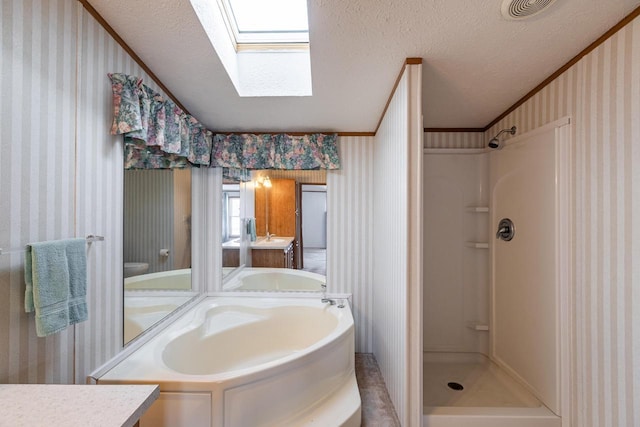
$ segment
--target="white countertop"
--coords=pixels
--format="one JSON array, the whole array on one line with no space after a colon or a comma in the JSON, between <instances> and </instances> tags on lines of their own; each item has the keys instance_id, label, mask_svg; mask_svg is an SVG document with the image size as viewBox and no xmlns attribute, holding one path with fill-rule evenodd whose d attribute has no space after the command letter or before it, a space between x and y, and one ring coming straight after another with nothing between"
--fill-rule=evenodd
<instances>
[{"instance_id":1,"label":"white countertop","mask_svg":"<svg viewBox=\"0 0 640 427\"><path fill-rule=\"evenodd\" d=\"M27 426L31 427L44 426L84 427L88 426L97 427L133 426L144 413L159 396L159 386L155 385L73 385L31 384L0 384L0 426Z\"/></svg>"},{"instance_id":2,"label":"white countertop","mask_svg":"<svg viewBox=\"0 0 640 427\"><path fill-rule=\"evenodd\" d=\"M276 236L267 241L265 236L259 236L255 242L249 242L249 247L252 249L286 249L292 241L293 241L294 237L280 237ZM240 245L239 238L235 238L237 239L230 240L222 244L223 249L237 249Z\"/></svg>"}]
</instances>

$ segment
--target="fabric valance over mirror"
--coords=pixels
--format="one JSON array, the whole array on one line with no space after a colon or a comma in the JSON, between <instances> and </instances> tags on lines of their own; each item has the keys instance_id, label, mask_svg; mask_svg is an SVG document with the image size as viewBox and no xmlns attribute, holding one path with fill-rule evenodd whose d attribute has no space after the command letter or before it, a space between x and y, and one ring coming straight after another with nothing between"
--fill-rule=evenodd
<instances>
[{"instance_id":1,"label":"fabric valance over mirror","mask_svg":"<svg viewBox=\"0 0 640 427\"><path fill-rule=\"evenodd\" d=\"M274 134L233 134L215 133L205 128L197 119L186 113L171 100L167 99L144 84L140 78L119 73L110 73L109 77L112 84L114 116L111 133L124 135L125 169L163 169L197 167L220 167L235 170L258 169L308 170L323 169L340 169L336 134L328 135L319 133L302 135Z\"/></svg>"}]
</instances>

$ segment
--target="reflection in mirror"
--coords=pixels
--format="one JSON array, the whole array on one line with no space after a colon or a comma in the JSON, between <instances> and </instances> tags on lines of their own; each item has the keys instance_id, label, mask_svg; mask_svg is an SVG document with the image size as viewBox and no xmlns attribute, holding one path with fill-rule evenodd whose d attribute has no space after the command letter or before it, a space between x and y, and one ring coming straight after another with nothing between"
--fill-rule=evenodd
<instances>
[{"instance_id":1,"label":"reflection in mirror","mask_svg":"<svg viewBox=\"0 0 640 427\"><path fill-rule=\"evenodd\" d=\"M236 239L239 260L237 265L245 266L240 273L224 286L225 290L319 291L326 280L326 171L259 170L251 172L251 181L240 185L240 234ZM225 186L225 190L232 194L232 188ZM233 250L229 243L224 249ZM229 255L229 266L231 266L231 255Z\"/></svg>"},{"instance_id":2,"label":"reflection in mirror","mask_svg":"<svg viewBox=\"0 0 640 427\"><path fill-rule=\"evenodd\" d=\"M241 214L240 183L225 179L223 184L222 217L223 277L227 276L230 272L241 265L240 261L241 257L240 254L241 240L243 236L241 232Z\"/></svg>"},{"instance_id":3,"label":"reflection in mirror","mask_svg":"<svg viewBox=\"0 0 640 427\"><path fill-rule=\"evenodd\" d=\"M191 170L174 169L172 170L124 170L124 246L123 250L124 268L124 340L125 344L156 323L196 295L192 290L191 279Z\"/></svg>"}]
</instances>

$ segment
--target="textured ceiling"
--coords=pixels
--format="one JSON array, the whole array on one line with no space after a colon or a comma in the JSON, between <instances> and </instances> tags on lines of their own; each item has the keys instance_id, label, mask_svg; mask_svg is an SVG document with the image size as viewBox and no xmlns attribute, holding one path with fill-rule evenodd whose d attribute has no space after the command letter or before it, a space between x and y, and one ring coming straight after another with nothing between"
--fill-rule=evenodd
<instances>
[{"instance_id":1,"label":"textured ceiling","mask_svg":"<svg viewBox=\"0 0 640 427\"><path fill-rule=\"evenodd\" d=\"M196 118L212 129L223 131L322 131L373 132L406 57L423 57L423 109L425 127L483 127L604 33L640 4L640 0L558 0L544 13L523 21L510 21L501 17L501 0L308 0L313 88L312 97L255 98L239 97L191 7L189 0L88 0L92 5Z\"/></svg>"}]
</instances>

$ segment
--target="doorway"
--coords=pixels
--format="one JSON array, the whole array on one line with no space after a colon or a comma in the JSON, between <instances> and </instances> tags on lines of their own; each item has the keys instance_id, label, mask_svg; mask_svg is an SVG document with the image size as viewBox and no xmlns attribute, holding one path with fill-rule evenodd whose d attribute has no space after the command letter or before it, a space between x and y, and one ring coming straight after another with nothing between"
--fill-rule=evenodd
<instances>
[{"instance_id":1,"label":"doorway","mask_svg":"<svg viewBox=\"0 0 640 427\"><path fill-rule=\"evenodd\" d=\"M326 275L326 248L327 244L326 235L327 213L326 203L327 199L326 190L326 185L306 184L301 184L302 201L301 205L302 217L302 238L303 270Z\"/></svg>"}]
</instances>

